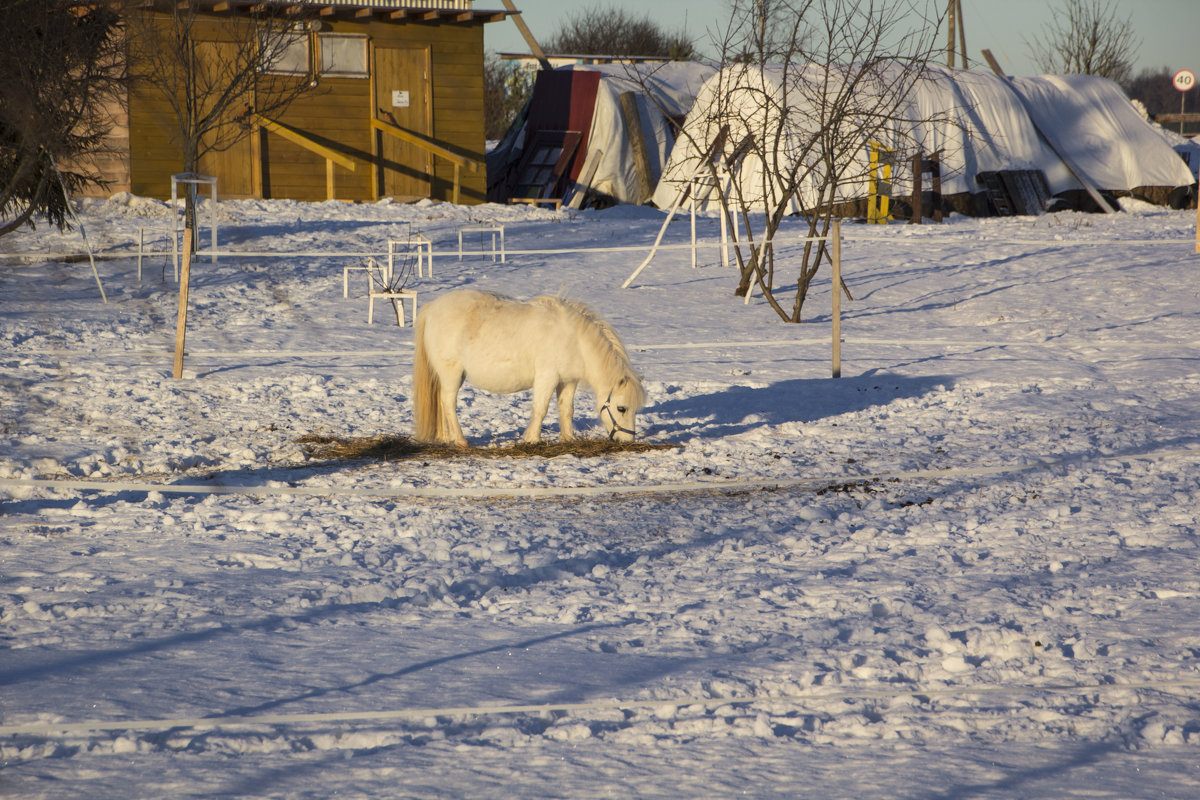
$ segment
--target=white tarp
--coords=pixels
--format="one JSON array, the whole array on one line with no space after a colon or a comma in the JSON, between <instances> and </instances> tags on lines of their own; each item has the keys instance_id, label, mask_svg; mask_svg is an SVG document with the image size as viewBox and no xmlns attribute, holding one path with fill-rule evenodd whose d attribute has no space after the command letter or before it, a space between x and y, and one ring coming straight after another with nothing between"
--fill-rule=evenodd
<instances>
[{"instance_id":1,"label":"white tarp","mask_svg":"<svg viewBox=\"0 0 1200 800\"><path fill-rule=\"evenodd\" d=\"M1011 79L1013 88L1023 99L1031 117L1056 147L1067 154L1095 185L1102 189L1125 191L1147 186L1187 186L1193 181L1191 173L1174 148L1166 145L1161 136L1136 108L1117 84L1103 78L1074 74Z\"/></svg>"},{"instance_id":2,"label":"white tarp","mask_svg":"<svg viewBox=\"0 0 1200 800\"><path fill-rule=\"evenodd\" d=\"M646 191L654 191L675 141L674 129L669 121L671 117L682 119L692 106L696 93L709 77L716 73L716 67L694 62L669 62L650 64L569 65L558 69L597 72L601 75L583 159L580 179L592 175L580 189L589 188L624 203L638 204L644 201ZM621 110L620 95L633 92L651 170L650 185L643 189L634 160L633 149ZM502 173L520 161L525 139L523 130L515 136L511 147L503 143L489 158L489 172Z\"/></svg>"},{"instance_id":3,"label":"white tarp","mask_svg":"<svg viewBox=\"0 0 1200 800\"><path fill-rule=\"evenodd\" d=\"M676 140L669 118L683 118L692 106L696 93L716 69L708 65L692 62L671 62L652 66L604 65L578 66L574 69L598 71L602 74L582 174L587 175L590 167L589 160L595 160L597 168L587 186L595 191L610 196L623 203L642 203L646 198L642 196L630 138L623 120L619 98L623 93L634 92L642 131L650 163L651 184L647 189L653 192Z\"/></svg>"},{"instance_id":4,"label":"white tarp","mask_svg":"<svg viewBox=\"0 0 1200 800\"><path fill-rule=\"evenodd\" d=\"M1100 190L1126 191L1145 186L1188 186L1193 180L1187 167L1113 82L1091 76L1049 76L1009 79L982 72L932 67L928 77L916 83L897 119L879 138L883 144L909 153L899 159L892 176L893 197L912 192L908 156L915 147L925 154L941 151L942 193L948 195L983 191L975 177L981 172L1003 170L1042 170L1052 194L1083 188L1056 152L1056 148ZM722 124L731 123L727 153L749 126L761 137L778 142L772 153L803 149L802 140L812 134L821 116L797 89L786 90L781 69L735 66L712 77L700 91L652 201L662 209L671 206L689 177L697 173L701 157ZM737 177L744 196L757 205L764 192L778 189L763 181L765 166L753 155L741 164ZM867 142L852 152L849 179L835 200L846 200L866 196ZM812 187L800 184L798 201L807 208L819 204ZM776 109L788 109L788 119L780 121Z\"/></svg>"}]
</instances>

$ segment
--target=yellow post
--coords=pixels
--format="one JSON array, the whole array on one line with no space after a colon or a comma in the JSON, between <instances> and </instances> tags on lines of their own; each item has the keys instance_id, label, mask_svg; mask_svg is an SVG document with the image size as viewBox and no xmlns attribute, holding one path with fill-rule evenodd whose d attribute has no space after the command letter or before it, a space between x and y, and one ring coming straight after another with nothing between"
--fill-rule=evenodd
<instances>
[{"instance_id":1,"label":"yellow post","mask_svg":"<svg viewBox=\"0 0 1200 800\"><path fill-rule=\"evenodd\" d=\"M871 140L868 144L869 150L869 190L867 216L867 223L886 224L890 217L890 204L892 161L891 155L882 155L893 153L892 149Z\"/></svg>"}]
</instances>

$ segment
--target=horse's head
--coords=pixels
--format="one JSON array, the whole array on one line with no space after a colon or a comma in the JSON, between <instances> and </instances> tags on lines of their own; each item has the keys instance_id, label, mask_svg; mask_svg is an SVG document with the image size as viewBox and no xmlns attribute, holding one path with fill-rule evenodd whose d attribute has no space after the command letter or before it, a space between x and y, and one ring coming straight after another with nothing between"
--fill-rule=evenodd
<instances>
[{"instance_id":1,"label":"horse's head","mask_svg":"<svg viewBox=\"0 0 1200 800\"><path fill-rule=\"evenodd\" d=\"M644 393L639 381L624 376L611 388L599 407L599 415L611 441L630 442L635 439L635 421L636 413L644 402Z\"/></svg>"}]
</instances>

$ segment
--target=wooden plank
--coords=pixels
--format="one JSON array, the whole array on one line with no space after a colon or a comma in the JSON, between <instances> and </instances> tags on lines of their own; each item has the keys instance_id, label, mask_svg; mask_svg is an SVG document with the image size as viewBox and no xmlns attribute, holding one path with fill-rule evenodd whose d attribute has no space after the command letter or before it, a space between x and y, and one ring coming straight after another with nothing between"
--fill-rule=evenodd
<instances>
[{"instance_id":1,"label":"wooden plank","mask_svg":"<svg viewBox=\"0 0 1200 800\"><path fill-rule=\"evenodd\" d=\"M636 103L636 93L631 91L620 94L619 101L622 116L630 142L634 160L634 165L639 181L639 203L645 203L653 192L653 180L648 151Z\"/></svg>"},{"instance_id":2,"label":"wooden plank","mask_svg":"<svg viewBox=\"0 0 1200 800\"><path fill-rule=\"evenodd\" d=\"M190 225L185 227L183 235L183 250L182 269L179 288L176 338L173 371L173 378L178 379L182 378L185 349L186 326L190 280L192 229Z\"/></svg>"}]
</instances>

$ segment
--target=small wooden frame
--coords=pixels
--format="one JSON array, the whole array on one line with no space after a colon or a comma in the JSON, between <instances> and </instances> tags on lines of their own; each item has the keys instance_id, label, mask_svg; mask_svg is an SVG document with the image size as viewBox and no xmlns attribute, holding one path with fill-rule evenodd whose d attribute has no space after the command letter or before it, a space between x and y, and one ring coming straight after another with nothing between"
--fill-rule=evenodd
<instances>
[{"instance_id":1,"label":"small wooden frame","mask_svg":"<svg viewBox=\"0 0 1200 800\"><path fill-rule=\"evenodd\" d=\"M142 226L138 226L137 280L140 283L142 279L143 263L145 247L145 234L146 230L163 230L152 227ZM173 229L166 229L171 237L173 258L172 260L175 267L174 279L177 283L179 279L178 268L178 233Z\"/></svg>"},{"instance_id":2,"label":"small wooden frame","mask_svg":"<svg viewBox=\"0 0 1200 800\"><path fill-rule=\"evenodd\" d=\"M464 233L491 233L491 249L490 254L494 262L498 251L501 263L506 263L506 255L503 225L486 225L464 226L458 230L458 260L462 262L464 253ZM499 242L499 249L497 252L497 238Z\"/></svg>"},{"instance_id":3,"label":"small wooden frame","mask_svg":"<svg viewBox=\"0 0 1200 800\"><path fill-rule=\"evenodd\" d=\"M403 253L411 254L415 251L417 259L417 277L427 277L432 278L432 242L428 237L418 233L408 239L388 240L388 256L385 283L390 283L395 270L395 260L397 255Z\"/></svg>"},{"instance_id":4,"label":"small wooden frame","mask_svg":"<svg viewBox=\"0 0 1200 800\"><path fill-rule=\"evenodd\" d=\"M551 205L557 211L561 209L562 198L518 198L514 197L509 200L510 204L515 204L519 203L535 205Z\"/></svg>"},{"instance_id":5,"label":"small wooden frame","mask_svg":"<svg viewBox=\"0 0 1200 800\"><path fill-rule=\"evenodd\" d=\"M390 280L389 269L380 264L373 258L368 258L366 263L346 266L343 269L343 297L348 299L348 276L350 271L361 270L367 272L368 284L368 291L372 291L377 281L384 286ZM377 271L380 278L375 277Z\"/></svg>"},{"instance_id":6,"label":"small wooden frame","mask_svg":"<svg viewBox=\"0 0 1200 800\"><path fill-rule=\"evenodd\" d=\"M373 324L373 304L376 299L386 299L394 302L397 318L397 324L401 327L405 327L404 314L404 300L412 300L412 316L415 324L417 309L417 292L413 290L395 290L383 289L378 291L374 290L369 291L368 324Z\"/></svg>"}]
</instances>

